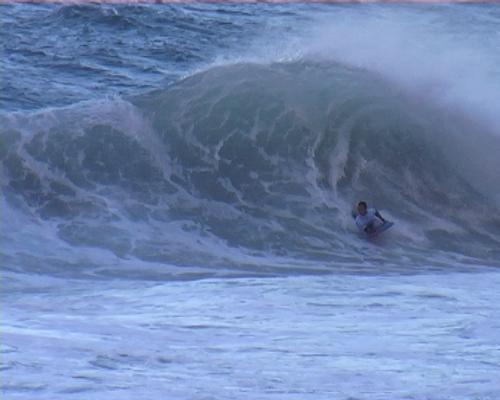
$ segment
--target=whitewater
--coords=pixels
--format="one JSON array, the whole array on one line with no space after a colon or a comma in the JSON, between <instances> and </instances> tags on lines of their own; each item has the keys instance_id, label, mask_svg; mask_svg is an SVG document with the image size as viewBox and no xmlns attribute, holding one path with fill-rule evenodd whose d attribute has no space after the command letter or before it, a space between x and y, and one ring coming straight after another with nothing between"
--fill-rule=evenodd
<instances>
[{"instance_id":1,"label":"whitewater","mask_svg":"<svg viewBox=\"0 0 500 400\"><path fill-rule=\"evenodd\" d=\"M496 399L500 397L500 130L500 8L494 4L389 5L375 4L190 4L2 4L0 151L1 219L1 391L6 399L245 399ZM353 205L361 199L376 207L396 226L371 241L357 231L350 216Z\"/></svg>"}]
</instances>

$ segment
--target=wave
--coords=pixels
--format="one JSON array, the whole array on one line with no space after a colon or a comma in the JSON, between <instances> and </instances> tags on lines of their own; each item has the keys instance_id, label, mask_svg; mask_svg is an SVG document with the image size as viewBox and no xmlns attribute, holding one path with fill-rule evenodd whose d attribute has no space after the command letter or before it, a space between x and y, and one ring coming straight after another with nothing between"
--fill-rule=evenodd
<instances>
[{"instance_id":1,"label":"wave","mask_svg":"<svg viewBox=\"0 0 500 400\"><path fill-rule=\"evenodd\" d=\"M424 259L446 252L459 257L475 257L490 265L496 263L500 254L500 221L496 200L464 171L481 168L477 160L468 161L477 149L466 155L470 124L458 114L443 113L440 109L368 71L332 62L313 62L304 60L263 65L244 63L210 68L162 89L124 99L119 98L32 113L12 113L2 116L2 190L11 212L26 215L40 227L53 229L53 236L72 248L102 249L122 259L133 259L154 263L242 268L260 258L273 259L300 260L328 266L364 262L367 257L379 257L381 264L400 263L422 265ZM349 214L354 201L365 199L398 224L387 247L365 249L366 243L355 234ZM474 140L476 147L483 143L477 131ZM485 134L485 143L497 140Z\"/></svg>"}]
</instances>

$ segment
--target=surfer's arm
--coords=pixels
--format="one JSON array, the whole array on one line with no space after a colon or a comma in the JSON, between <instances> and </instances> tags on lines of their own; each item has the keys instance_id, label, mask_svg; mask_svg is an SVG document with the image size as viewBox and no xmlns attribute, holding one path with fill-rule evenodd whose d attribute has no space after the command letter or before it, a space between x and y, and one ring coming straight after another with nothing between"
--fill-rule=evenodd
<instances>
[{"instance_id":1,"label":"surfer's arm","mask_svg":"<svg viewBox=\"0 0 500 400\"><path fill-rule=\"evenodd\" d=\"M385 223L386 221L381 215L378 211L379 210L376 210L374 215L378 218L383 222Z\"/></svg>"}]
</instances>

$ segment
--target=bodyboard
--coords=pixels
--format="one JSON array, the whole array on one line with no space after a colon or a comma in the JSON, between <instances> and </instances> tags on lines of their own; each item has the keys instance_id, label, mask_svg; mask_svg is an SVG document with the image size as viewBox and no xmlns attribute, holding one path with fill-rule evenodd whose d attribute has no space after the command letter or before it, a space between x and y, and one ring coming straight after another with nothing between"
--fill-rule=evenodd
<instances>
[{"instance_id":1,"label":"bodyboard","mask_svg":"<svg viewBox=\"0 0 500 400\"><path fill-rule=\"evenodd\" d=\"M375 227L374 231L367 233L368 238L369 237L373 237L376 236L385 231L391 228L394 224L395 223L387 221Z\"/></svg>"}]
</instances>

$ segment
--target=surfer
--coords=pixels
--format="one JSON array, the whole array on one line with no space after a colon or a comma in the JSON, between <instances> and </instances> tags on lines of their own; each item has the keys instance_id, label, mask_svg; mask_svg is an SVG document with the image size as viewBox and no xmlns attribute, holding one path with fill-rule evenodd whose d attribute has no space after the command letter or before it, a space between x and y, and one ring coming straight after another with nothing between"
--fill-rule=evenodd
<instances>
[{"instance_id":1,"label":"surfer","mask_svg":"<svg viewBox=\"0 0 500 400\"><path fill-rule=\"evenodd\" d=\"M368 208L366 201L361 201L357 204L356 211L357 212L353 211L352 215L355 220L355 222L359 229L367 233L371 233L375 232L375 224L377 217L383 223L387 222L375 208Z\"/></svg>"}]
</instances>

